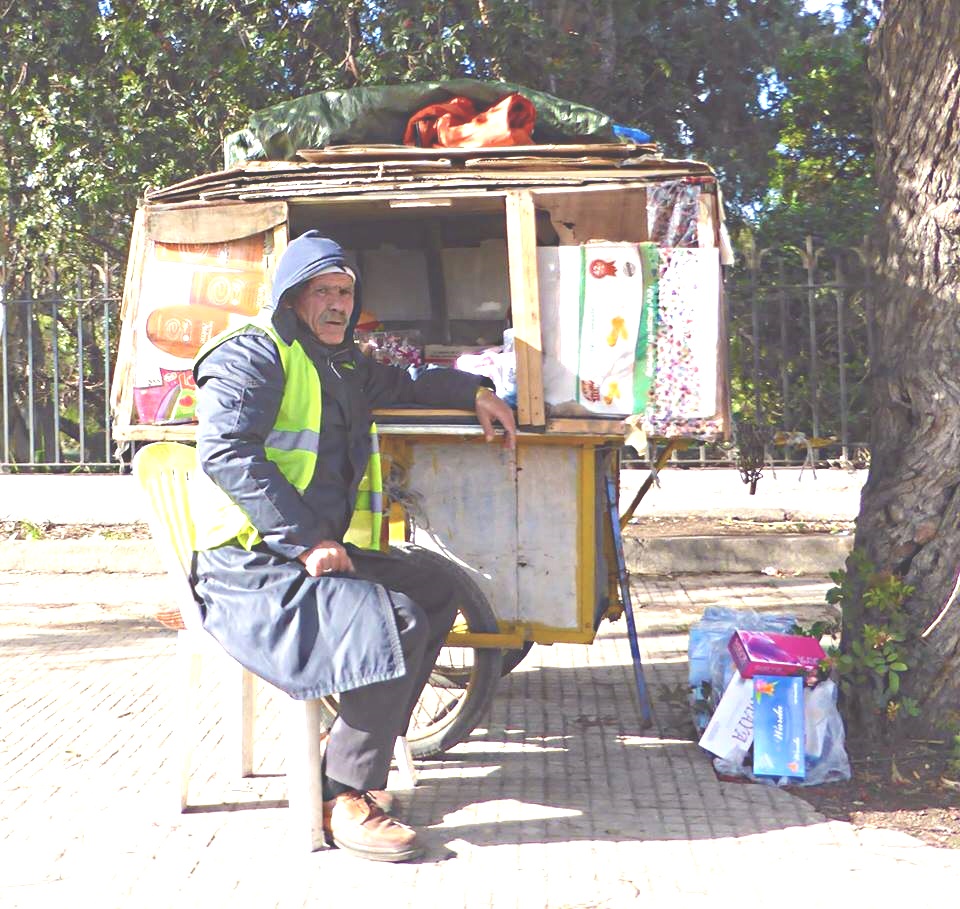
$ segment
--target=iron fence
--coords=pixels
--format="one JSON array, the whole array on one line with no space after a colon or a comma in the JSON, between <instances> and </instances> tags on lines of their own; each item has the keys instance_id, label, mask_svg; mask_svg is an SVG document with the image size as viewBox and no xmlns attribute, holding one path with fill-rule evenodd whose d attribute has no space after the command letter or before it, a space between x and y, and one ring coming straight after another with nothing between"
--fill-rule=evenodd
<instances>
[{"instance_id":1,"label":"iron fence","mask_svg":"<svg viewBox=\"0 0 960 909\"><path fill-rule=\"evenodd\" d=\"M110 433L111 420L109 388L118 331L118 298L112 294L105 275L99 289L75 287L71 293L55 292L33 293L30 275L24 277L18 297L0 300L0 416L0 470L7 472L33 471L106 470L119 468Z\"/></svg>"},{"instance_id":2,"label":"iron fence","mask_svg":"<svg viewBox=\"0 0 960 909\"><path fill-rule=\"evenodd\" d=\"M736 463L736 446L746 427L766 441L766 460L780 464L827 459L846 466L868 462L868 427L867 376L874 348L868 247L827 251L808 236L801 244L758 250L749 243L741 244L742 259L725 281L729 316L729 373L734 415L732 443L695 445L673 455L673 460L694 466L729 466ZM94 286L62 292L53 273L42 293L34 294L30 276L25 275L16 298L0 299L0 373L2 377L2 421L0 441L0 471L118 470L125 466L112 443L109 389L118 332L119 299L111 291L108 270L99 268ZM633 467L647 464L652 453L626 449L625 462Z\"/></svg>"},{"instance_id":3,"label":"iron fence","mask_svg":"<svg viewBox=\"0 0 960 909\"><path fill-rule=\"evenodd\" d=\"M823 247L810 235L798 243L759 249L747 238L739 244L737 265L724 280L728 304L729 374L733 414L732 441L722 444L699 444L673 454L672 460L695 466L730 466L737 463L737 451L748 438L763 443L765 461L772 464L828 463L851 468L869 464L869 371L875 350L871 253L867 240L861 246L838 249ZM649 452L628 452L627 463L639 466L650 462Z\"/></svg>"}]
</instances>

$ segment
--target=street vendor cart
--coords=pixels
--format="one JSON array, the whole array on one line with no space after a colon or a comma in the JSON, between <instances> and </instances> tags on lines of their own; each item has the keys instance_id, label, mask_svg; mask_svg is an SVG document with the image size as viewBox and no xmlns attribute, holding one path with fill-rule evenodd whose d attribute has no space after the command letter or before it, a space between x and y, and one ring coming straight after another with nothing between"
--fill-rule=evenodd
<instances>
[{"instance_id":1,"label":"street vendor cart","mask_svg":"<svg viewBox=\"0 0 960 909\"><path fill-rule=\"evenodd\" d=\"M251 318L268 292L271 271L290 238L317 228L347 249L362 276L360 340L373 356L414 368L453 364L491 376L500 394L515 402L520 432L515 453L484 441L472 412L402 410L377 412L388 500L385 545L417 545L426 564L456 565L462 577L461 616L421 698L407 737L415 757L439 753L465 738L478 723L502 672L514 668L532 644L591 643L601 619L620 617L627 596L615 500L620 454L628 431L634 439L720 438L728 429L721 271L722 212L714 173L706 164L662 158L651 144L592 142L519 147L426 149L395 145L300 148L294 161L250 161L148 193L135 219L122 306L122 332L113 389L114 437L121 444L194 439L191 357L212 334Z\"/></svg>"}]
</instances>

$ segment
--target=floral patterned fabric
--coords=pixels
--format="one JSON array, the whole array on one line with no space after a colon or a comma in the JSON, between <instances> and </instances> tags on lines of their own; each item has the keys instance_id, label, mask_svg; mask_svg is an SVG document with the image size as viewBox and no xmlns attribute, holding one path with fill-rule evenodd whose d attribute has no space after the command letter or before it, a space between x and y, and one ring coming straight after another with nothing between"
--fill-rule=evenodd
<instances>
[{"instance_id":1,"label":"floral patterned fabric","mask_svg":"<svg viewBox=\"0 0 960 909\"><path fill-rule=\"evenodd\" d=\"M642 425L648 435L664 437L689 436L714 437L722 432L722 421L718 406L719 292L719 257L717 248L662 248L660 252L658 288L655 379Z\"/></svg>"}]
</instances>

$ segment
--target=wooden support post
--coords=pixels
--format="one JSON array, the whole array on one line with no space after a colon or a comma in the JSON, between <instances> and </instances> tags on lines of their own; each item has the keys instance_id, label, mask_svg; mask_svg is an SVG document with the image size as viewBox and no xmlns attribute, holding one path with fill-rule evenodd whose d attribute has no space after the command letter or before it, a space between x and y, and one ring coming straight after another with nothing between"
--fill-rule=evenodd
<instances>
[{"instance_id":1,"label":"wooden support post","mask_svg":"<svg viewBox=\"0 0 960 909\"><path fill-rule=\"evenodd\" d=\"M697 235L699 247L711 248L719 245L718 197L715 189L711 192L706 192L707 187L703 186L698 199L698 214Z\"/></svg>"},{"instance_id":2,"label":"wooden support post","mask_svg":"<svg viewBox=\"0 0 960 909\"><path fill-rule=\"evenodd\" d=\"M535 211L532 194L528 191L509 191L506 196L506 217L510 289L517 362L518 421L521 426L540 428L545 427L545 416L542 371L542 341L540 319Z\"/></svg>"},{"instance_id":3,"label":"wooden support post","mask_svg":"<svg viewBox=\"0 0 960 909\"><path fill-rule=\"evenodd\" d=\"M139 301L143 270L148 242L145 227L145 216L142 208L136 212L129 251L120 314L121 328L111 394L110 407L116 430L122 430L130 426L133 412L134 365L136 349L134 325L136 320L136 308ZM115 433L114 438L121 437Z\"/></svg>"},{"instance_id":4,"label":"wooden support post","mask_svg":"<svg viewBox=\"0 0 960 909\"><path fill-rule=\"evenodd\" d=\"M268 236L265 261L266 265L268 286L272 284L277 265L289 242L289 217L281 223L276 225Z\"/></svg>"}]
</instances>

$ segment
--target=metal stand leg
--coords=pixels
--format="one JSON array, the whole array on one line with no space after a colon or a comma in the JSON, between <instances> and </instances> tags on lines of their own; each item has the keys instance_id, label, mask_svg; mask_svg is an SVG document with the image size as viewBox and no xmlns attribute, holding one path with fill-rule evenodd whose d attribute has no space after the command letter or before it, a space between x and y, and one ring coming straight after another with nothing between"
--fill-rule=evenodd
<instances>
[{"instance_id":1,"label":"metal stand leg","mask_svg":"<svg viewBox=\"0 0 960 909\"><path fill-rule=\"evenodd\" d=\"M653 725L652 711L642 665L627 576L620 523L618 498L615 480L609 475L606 479L607 502L613 536L621 601L624 608L628 629L628 635L641 714L642 728L646 729Z\"/></svg>"}]
</instances>

